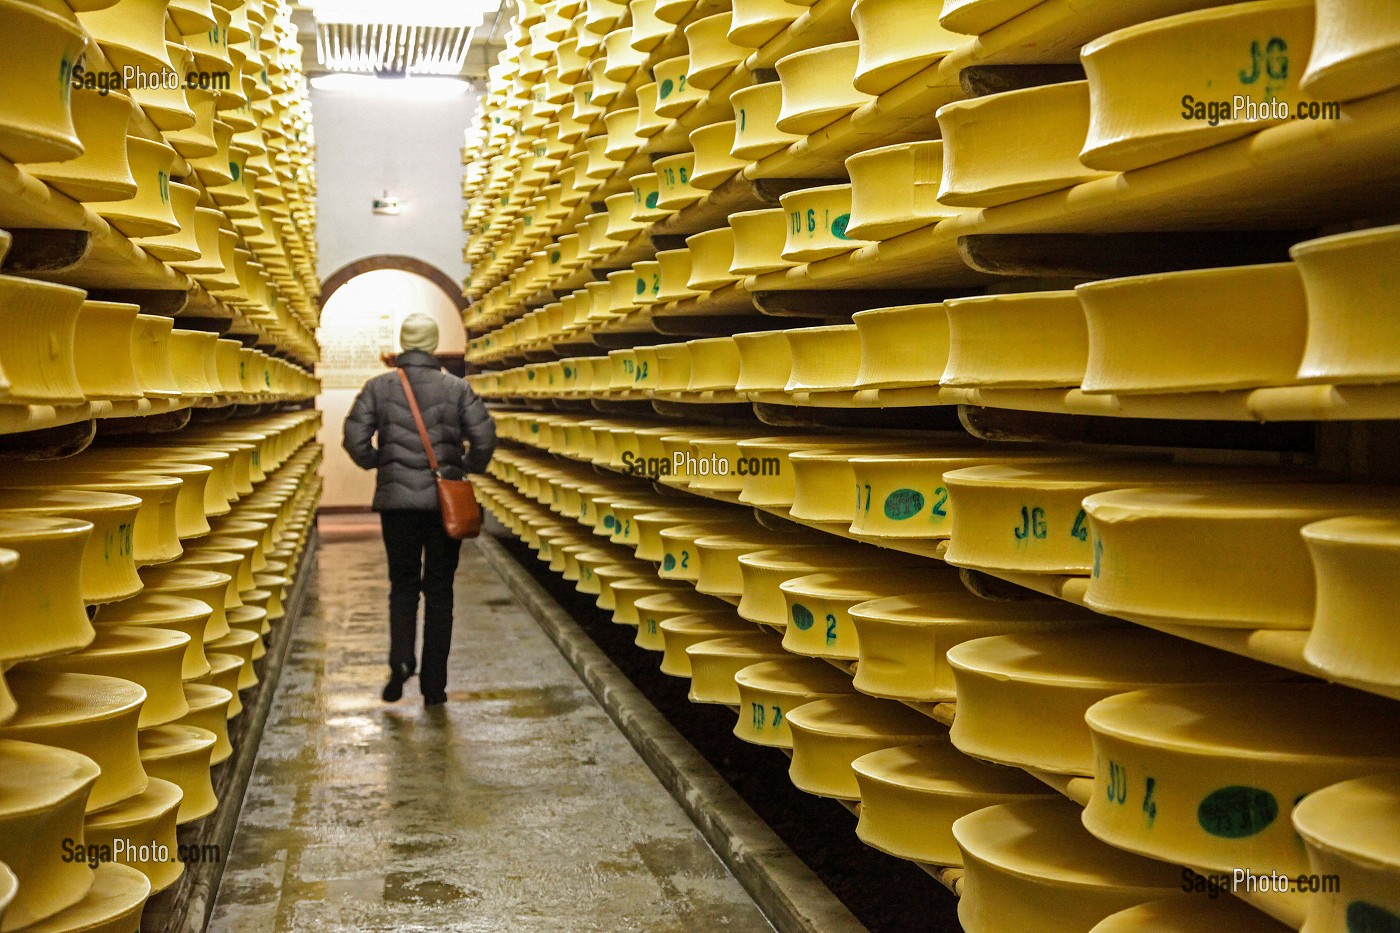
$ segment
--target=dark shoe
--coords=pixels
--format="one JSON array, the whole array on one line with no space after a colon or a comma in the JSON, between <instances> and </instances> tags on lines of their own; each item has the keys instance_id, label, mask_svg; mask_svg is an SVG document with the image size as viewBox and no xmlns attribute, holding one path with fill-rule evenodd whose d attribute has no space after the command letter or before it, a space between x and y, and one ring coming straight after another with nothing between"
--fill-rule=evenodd
<instances>
[{"instance_id":1,"label":"dark shoe","mask_svg":"<svg viewBox=\"0 0 1400 933\"><path fill-rule=\"evenodd\" d=\"M391 670L391 675L382 692L382 698L384 702L392 703L401 699L405 682L414 675L412 669L406 668Z\"/></svg>"},{"instance_id":2,"label":"dark shoe","mask_svg":"<svg viewBox=\"0 0 1400 933\"><path fill-rule=\"evenodd\" d=\"M439 694L425 694L423 700L425 707L433 707L442 705L446 703L447 697L444 692Z\"/></svg>"}]
</instances>

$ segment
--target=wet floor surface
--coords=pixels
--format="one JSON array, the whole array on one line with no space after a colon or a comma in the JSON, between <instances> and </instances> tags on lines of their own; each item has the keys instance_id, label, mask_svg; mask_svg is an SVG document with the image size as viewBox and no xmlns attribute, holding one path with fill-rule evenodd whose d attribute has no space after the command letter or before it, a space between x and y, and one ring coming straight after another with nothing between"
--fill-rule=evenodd
<instances>
[{"instance_id":1,"label":"wet floor surface","mask_svg":"<svg viewBox=\"0 0 1400 933\"><path fill-rule=\"evenodd\" d=\"M722 930L761 933L772 928L509 590L468 542L457 580L457 615L446 707L425 711L414 679L399 704L383 704L378 695L385 675L387 586L382 548L372 526L326 519L318 564L268 721L209 930L219 933L278 931L481 931L485 933L705 933Z\"/></svg>"}]
</instances>

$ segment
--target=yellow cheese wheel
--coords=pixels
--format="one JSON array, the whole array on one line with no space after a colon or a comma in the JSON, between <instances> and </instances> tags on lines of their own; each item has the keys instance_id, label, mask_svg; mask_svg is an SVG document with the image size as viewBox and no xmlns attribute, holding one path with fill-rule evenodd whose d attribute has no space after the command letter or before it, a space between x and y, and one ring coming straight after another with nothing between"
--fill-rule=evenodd
<instances>
[{"instance_id":1,"label":"yellow cheese wheel","mask_svg":"<svg viewBox=\"0 0 1400 933\"><path fill-rule=\"evenodd\" d=\"M46 162L73 159L83 154L83 146L73 126L67 83L58 79L78 61L87 41L82 28L69 16L51 12L36 4L8 3L0 11L0 52L10 64L0 89L0 97L5 103L0 112L0 154L12 162ZM40 75L47 76L42 84L50 93L38 93Z\"/></svg>"},{"instance_id":2,"label":"yellow cheese wheel","mask_svg":"<svg viewBox=\"0 0 1400 933\"><path fill-rule=\"evenodd\" d=\"M944 582L938 589L856 603L847 610L859 640L859 658L853 681L862 693L905 701L944 702L956 699L954 674L946 658L949 649L964 642L995 635L1054 632L1095 623L1096 617L1060 603L1023 603L986 600L954 587L957 581L930 571L930 582Z\"/></svg>"},{"instance_id":3,"label":"yellow cheese wheel","mask_svg":"<svg viewBox=\"0 0 1400 933\"><path fill-rule=\"evenodd\" d=\"M95 622L95 629L134 627L157 629L186 634L187 638L180 677L185 680L205 675L209 670L209 663L204 650L204 635L212 610L207 604L194 599L152 592L101 609Z\"/></svg>"},{"instance_id":4,"label":"yellow cheese wheel","mask_svg":"<svg viewBox=\"0 0 1400 933\"><path fill-rule=\"evenodd\" d=\"M1305 526L1301 532L1312 560L1316 589L1316 608L1304 655L1309 663L1334 677L1392 688L1400 687L1400 652L1389 609L1396 587L1400 585L1400 520L1393 516L1333 518Z\"/></svg>"},{"instance_id":5,"label":"yellow cheese wheel","mask_svg":"<svg viewBox=\"0 0 1400 933\"><path fill-rule=\"evenodd\" d=\"M728 35L731 42L749 49L758 49L781 32L803 12L801 6L789 3L785 0L735 0L733 7L733 17Z\"/></svg>"},{"instance_id":6,"label":"yellow cheese wheel","mask_svg":"<svg viewBox=\"0 0 1400 933\"><path fill-rule=\"evenodd\" d=\"M791 711L809 702L855 694L849 676L831 665L816 659L789 657L778 660L761 662L742 669L735 676L739 699L739 716L734 732L735 736L749 743L770 747L792 748L792 736L786 720Z\"/></svg>"},{"instance_id":7,"label":"yellow cheese wheel","mask_svg":"<svg viewBox=\"0 0 1400 933\"><path fill-rule=\"evenodd\" d=\"M706 192L691 185L690 180L695 168L695 152L685 152L657 159L653 166L658 174L660 195L657 206L669 210L679 210L701 199Z\"/></svg>"},{"instance_id":8,"label":"yellow cheese wheel","mask_svg":"<svg viewBox=\"0 0 1400 933\"><path fill-rule=\"evenodd\" d=\"M709 124L692 131L689 138L696 157L695 169L690 182L694 188L706 190L713 190L732 177L748 164L747 160L739 159L731 154L735 133L735 122L731 120Z\"/></svg>"},{"instance_id":9,"label":"yellow cheese wheel","mask_svg":"<svg viewBox=\"0 0 1400 933\"><path fill-rule=\"evenodd\" d=\"M135 196L136 186L127 159L126 133L132 116L133 101L125 95L75 89L70 92L71 117L78 141L82 144L82 155L60 161L35 162L24 165L24 171L78 201L119 200Z\"/></svg>"},{"instance_id":10,"label":"yellow cheese wheel","mask_svg":"<svg viewBox=\"0 0 1400 933\"><path fill-rule=\"evenodd\" d=\"M1202 930L1228 930L1232 933L1287 933L1291 928L1280 923L1260 910L1230 896L1213 896L1191 893L1153 901L1112 914L1093 927L1088 933L1195 933Z\"/></svg>"},{"instance_id":11,"label":"yellow cheese wheel","mask_svg":"<svg viewBox=\"0 0 1400 933\"><path fill-rule=\"evenodd\" d=\"M0 320L8 336L0 347L0 400L7 404L77 404L85 400L78 377L74 355L74 337L85 294L80 289L0 275Z\"/></svg>"},{"instance_id":12,"label":"yellow cheese wheel","mask_svg":"<svg viewBox=\"0 0 1400 933\"><path fill-rule=\"evenodd\" d=\"M1081 303L1073 290L1000 294L944 301L950 329L950 352L942 383L951 386L1052 388L1078 386L1083 380L1089 352L1088 332Z\"/></svg>"},{"instance_id":13,"label":"yellow cheese wheel","mask_svg":"<svg viewBox=\"0 0 1400 933\"><path fill-rule=\"evenodd\" d=\"M852 533L866 537L935 539L950 537L953 523L950 488L944 481L945 473L980 466L1031 464L1064 460L1062 455L1002 448L952 447L930 448L915 452L900 452L873 456L861 454L850 459L858 500L850 528Z\"/></svg>"},{"instance_id":14,"label":"yellow cheese wheel","mask_svg":"<svg viewBox=\"0 0 1400 933\"><path fill-rule=\"evenodd\" d=\"M1 584L7 620L0 632L0 658L11 661L80 649L92 641L94 633L85 610L81 578L82 561L93 526L89 522L58 518L0 516L0 545L18 555L18 565L23 572L8 575Z\"/></svg>"},{"instance_id":15,"label":"yellow cheese wheel","mask_svg":"<svg viewBox=\"0 0 1400 933\"><path fill-rule=\"evenodd\" d=\"M182 794L178 785L153 777L144 793L122 803L95 813L86 819L84 826L84 845L95 846L123 846L121 864L141 872L146 878L153 892L163 890L175 882L183 872L183 864L177 857L176 816ZM168 858L158 860L159 846L165 846ZM134 858L137 854L147 858Z\"/></svg>"},{"instance_id":16,"label":"yellow cheese wheel","mask_svg":"<svg viewBox=\"0 0 1400 933\"><path fill-rule=\"evenodd\" d=\"M1076 288L1088 324L1089 354L1082 385L1086 392L1138 393L1211 391L1292 383L1302 360L1308 332L1308 307L1299 270L1293 263L1272 264L1145 275L1093 283ZM1220 352L1201 353L1202 345L1222 348Z\"/></svg>"},{"instance_id":17,"label":"yellow cheese wheel","mask_svg":"<svg viewBox=\"0 0 1400 933\"><path fill-rule=\"evenodd\" d=\"M183 663L190 636L180 632L148 627L103 625L92 642L82 651L32 662L24 669L61 673L90 674L121 678L135 683L146 691L146 697L141 707L138 725L142 728L176 720L189 711L181 684Z\"/></svg>"},{"instance_id":18,"label":"yellow cheese wheel","mask_svg":"<svg viewBox=\"0 0 1400 933\"><path fill-rule=\"evenodd\" d=\"M837 522L848 526L855 517L857 507L854 501L854 468L850 461L856 457L906 452L918 449L919 443L904 440L833 436L825 440L817 447L793 451L788 458L792 468L794 486L791 516L803 522Z\"/></svg>"},{"instance_id":19,"label":"yellow cheese wheel","mask_svg":"<svg viewBox=\"0 0 1400 933\"><path fill-rule=\"evenodd\" d=\"M1084 813L1085 828L1110 844L1149 856L1226 874L1241 868L1262 876L1275 872L1291 878L1308 871L1308 861L1292 825L1292 809L1307 795L1339 781L1400 767L1400 712L1394 701L1323 683L1240 684L1143 689L1102 700L1085 715L1094 738L1094 792Z\"/></svg>"},{"instance_id":20,"label":"yellow cheese wheel","mask_svg":"<svg viewBox=\"0 0 1400 933\"><path fill-rule=\"evenodd\" d=\"M1180 892L1180 868L1119 851L1096 840L1081 827L1079 807L1069 800L1035 798L985 808L958 819L951 829L963 856L964 878L957 914L965 933L1001 933L1034 929L1040 933L1081 933L1115 912Z\"/></svg>"},{"instance_id":21,"label":"yellow cheese wheel","mask_svg":"<svg viewBox=\"0 0 1400 933\"><path fill-rule=\"evenodd\" d=\"M207 651L218 652L239 657L242 662L238 684L239 690L248 689L258 684L259 680L254 663L257 651L262 644L258 634L244 629L231 629L229 633L207 644Z\"/></svg>"},{"instance_id":22,"label":"yellow cheese wheel","mask_svg":"<svg viewBox=\"0 0 1400 933\"><path fill-rule=\"evenodd\" d=\"M129 598L140 591L142 583L136 569L134 546L135 520L142 501L132 496L85 490L68 490L57 488L0 489L0 513L21 522L25 517L63 519L89 523L92 527L82 551L80 576L83 601L91 604L102 604Z\"/></svg>"},{"instance_id":23,"label":"yellow cheese wheel","mask_svg":"<svg viewBox=\"0 0 1400 933\"><path fill-rule=\"evenodd\" d=\"M655 14L656 2L652 0L632 0L629 4L632 22L632 32L631 43L634 49L644 52L650 52L659 45L672 31L673 25L657 18Z\"/></svg>"},{"instance_id":24,"label":"yellow cheese wheel","mask_svg":"<svg viewBox=\"0 0 1400 933\"><path fill-rule=\"evenodd\" d=\"M981 35L1025 12L1038 4L1038 0L943 0L939 21L942 27L953 32L968 35Z\"/></svg>"},{"instance_id":25,"label":"yellow cheese wheel","mask_svg":"<svg viewBox=\"0 0 1400 933\"><path fill-rule=\"evenodd\" d=\"M781 108L776 123L781 132L805 135L815 133L875 98L857 89L854 82L859 63L860 41L835 43L795 52L778 59L776 66L782 89Z\"/></svg>"},{"instance_id":26,"label":"yellow cheese wheel","mask_svg":"<svg viewBox=\"0 0 1400 933\"><path fill-rule=\"evenodd\" d=\"M860 367L855 385L859 388L870 388L938 385L947 363L950 337L946 311L941 303L874 309L855 313L853 317L860 341Z\"/></svg>"},{"instance_id":27,"label":"yellow cheese wheel","mask_svg":"<svg viewBox=\"0 0 1400 933\"><path fill-rule=\"evenodd\" d=\"M690 277L691 259L688 248L658 251L657 255L660 279L659 290L654 288L654 298L657 303L664 303L694 297L699 294L687 286Z\"/></svg>"},{"instance_id":28,"label":"yellow cheese wheel","mask_svg":"<svg viewBox=\"0 0 1400 933\"><path fill-rule=\"evenodd\" d=\"M804 544L799 542L743 554L738 557L741 578L742 592L737 611L742 618L776 627L786 626L789 609L779 586L786 581L818 573L839 570L862 570L872 573L898 563L900 559L876 549L841 542ZM913 564L918 559L911 557L905 563Z\"/></svg>"},{"instance_id":29,"label":"yellow cheese wheel","mask_svg":"<svg viewBox=\"0 0 1400 933\"><path fill-rule=\"evenodd\" d=\"M856 324L846 324L792 329L785 331L791 349L792 363L791 375L786 387L787 391L824 391L853 389L858 375L860 356L860 339Z\"/></svg>"},{"instance_id":30,"label":"yellow cheese wheel","mask_svg":"<svg viewBox=\"0 0 1400 933\"><path fill-rule=\"evenodd\" d=\"M785 260L793 262L808 262L843 254L862 246L865 242L848 236L846 229L852 215L851 184L842 184L800 189L782 194L780 202L788 220L786 240L780 255Z\"/></svg>"},{"instance_id":31,"label":"yellow cheese wheel","mask_svg":"<svg viewBox=\"0 0 1400 933\"><path fill-rule=\"evenodd\" d=\"M670 676L689 678L692 674L688 648L702 642L724 637L762 635L754 626L731 612L727 614L709 611L702 611L669 617L662 621L659 626L665 647L660 667L661 672ZM771 644L771 640L760 639L761 644Z\"/></svg>"},{"instance_id":32,"label":"yellow cheese wheel","mask_svg":"<svg viewBox=\"0 0 1400 933\"><path fill-rule=\"evenodd\" d=\"M735 675L744 668L759 662L783 658L787 656L776 638L765 633L757 632L752 634L722 636L692 644L685 649L691 668L691 685L689 696L691 702L736 706L740 701Z\"/></svg>"},{"instance_id":33,"label":"yellow cheese wheel","mask_svg":"<svg viewBox=\"0 0 1400 933\"><path fill-rule=\"evenodd\" d=\"M740 534L708 536L697 539L695 545L700 568L694 587L699 592L723 598L740 597L744 589L739 558L745 554L753 553L794 541L794 535L760 529Z\"/></svg>"},{"instance_id":34,"label":"yellow cheese wheel","mask_svg":"<svg viewBox=\"0 0 1400 933\"><path fill-rule=\"evenodd\" d=\"M935 565L903 564L873 572L862 569L835 570L787 580L779 588L788 607L782 645L794 654L855 661L859 656L858 634L849 612L853 606L873 599L923 591L936 587L950 589L960 588L960 584L956 576Z\"/></svg>"},{"instance_id":35,"label":"yellow cheese wheel","mask_svg":"<svg viewBox=\"0 0 1400 933\"><path fill-rule=\"evenodd\" d=\"M961 866L963 858L952 836L952 823L980 809L1030 797L1054 798L1052 789L1022 771L981 762L960 753L941 735L916 745L897 746L872 752L853 760L852 766L860 793L861 807L856 832L864 843L889 854L927 864Z\"/></svg>"},{"instance_id":36,"label":"yellow cheese wheel","mask_svg":"<svg viewBox=\"0 0 1400 933\"><path fill-rule=\"evenodd\" d=\"M1181 486L1211 482L1230 483L1280 483L1305 479L1306 473L1131 461L1034 462L1037 456L1031 453L1019 461L954 471L942 477L952 502L952 539L946 556L950 563L993 570L1091 575L1095 564L1094 530L1084 498L1097 493L1136 487Z\"/></svg>"},{"instance_id":37,"label":"yellow cheese wheel","mask_svg":"<svg viewBox=\"0 0 1400 933\"><path fill-rule=\"evenodd\" d=\"M1085 166L1112 171L1126 171L1170 159L1243 136L1288 118L1278 114L1277 105L1286 105L1289 116L1308 98L1298 89L1314 38L1314 0L1264 0L1181 13L1118 30L1087 44L1081 52L1092 100L1092 114L1081 158ZM1212 104L1225 112L1212 118ZM1235 111L1235 97L1241 98L1241 109Z\"/></svg>"},{"instance_id":38,"label":"yellow cheese wheel","mask_svg":"<svg viewBox=\"0 0 1400 933\"><path fill-rule=\"evenodd\" d=\"M1313 622L1316 593L1311 562L1300 531L1304 525L1330 517L1391 512L1400 507L1400 489L1326 484L1249 486L1218 484L1155 490L1122 490L1090 496L1084 503L1094 541L1094 568L1086 596L1087 605L1110 614L1173 619L1200 625L1242 628L1308 629Z\"/></svg>"},{"instance_id":39,"label":"yellow cheese wheel","mask_svg":"<svg viewBox=\"0 0 1400 933\"><path fill-rule=\"evenodd\" d=\"M687 284L688 289L698 291L710 291L724 286L734 281L737 277L729 271L734 255L734 235L730 227L722 227L691 235L685 239L691 255L691 274Z\"/></svg>"},{"instance_id":40,"label":"yellow cheese wheel","mask_svg":"<svg viewBox=\"0 0 1400 933\"><path fill-rule=\"evenodd\" d=\"M697 581L699 577L699 551L696 542L699 538L723 534L737 534L750 532L756 525L751 519L707 521L664 527L660 532L663 550L660 565L659 575L664 579Z\"/></svg>"},{"instance_id":41,"label":"yellow cheese wheel","mask_svg":"<svg viewBox=\"0 0 1400 933\"><path fill-rule=\"evenodd\" d=\"M859 38L860 52L854 83L857 89L870 95L880 95L933 64L967 41L965 37L940 26L938 8L932 4L917 4L904 0L856 0L851 13Z\"/></svg>"},{"instance_id":42,"label":"yellow cheese wheel","mask_svg":"<svg viewBox=\"0 0 1400 933\"><path fill-rule=\"evenodd\" d=\"M1395 87L1400 81L1400 26L1392 15L1394 11L1382 0L1318 0L1314 42L1301 83L1302 90L1315 100L1346 101L1368 96Z\"/></svg>"},{"instance_id":43,"label":"yellow cheese wheel","mask_svg":"<svg viewBox=\"0 0 1400 933\"><path fill-rule=\"evenodd\" d=\"M622 564L604 564L594 568L593 572L599 588L595 602L600 609L611 611L615 609L617 604L613 584L625 581L638 581L647 582L653 578L651 565L639 562Z\"/></svg>"},{"instance_id":44,"label":"yellow cheese wheel","mask_svg":"<svg viewBox=\"0 0 1400 933\"><path fill-rule=\"evenodd\" d=\"M944 105L937 114L943 140L942 180L937 199L943 206L990 207L1064 189L1108 174L1081 164L1079 155L1090 120L1089 88L1085 82L1065 82L1004 92Z\"/></svg>"},{"instance_id":45,"label":"yellow cheese wheel","mask_svg":"<svg viewBox=\"0 0 1400 933\"><path fill-rule=\"evenodd\" d=\"M80 310L73 339L74 365L83 394L89 399L138 399L144 396L131 351L139 305L93 301L85 301ZM228 352L225 341L219 341L226 356ZM142 246L155 254L148 242ZM187 186L171 186L182 190ZM235 358L239 348L234 346Z\"/></svg>"},{"instance_id":46,"label":"yellow cheese wheel","mask_svg":"<svg viewBox=\"0 0 1400 933\"><path fill-rule=\"evenodd\" d=\"M1400 356L1394 349L1400 334L1389 315L1373 313L1375 308L1386 306L1400 286L1397 262L1400 258L1400 225L1337 234L1297 244L1290 251L1301 273L1307 301L1306 347L1298 374L1301 380L1349 383L1387 382L1400 378Z\"/></svg>"},{"instance_id":47,"label":"yellow cheese wheel","mask_svg":"<svg viewBox=\"0 0 1400 933\"><path fill-rule=\"evenodd\" d=\"M609 32L604 39L605 59L604 74L608 79L626 82L642 65L645 60L645 54L633 47L633 29L630 25Z\"/></svg>"},{"instance_id":48,"label":"yellow cheese wheel","mask_svg":"<svg viewBox=\"0 0 1400 933\"><path fill-rule=\"evenodd\" d=\"M1107 627L1082 630L1000 635L968 641L947 650L947 660L953 669L958 707L951 734L954 745L967 754L995 762L1063 774L1090 775L1096 773L1090 731L1083 718L1086 710L1101 699L1145 687L1167 684L1267 683L1288 676L1283 671L1174 637L1135 627Z\"/></svg>"},{"instance_id":49,"label":"yellow cheese wheel","mask_svg":"<svg viewBox=\"0 0 1400 933\"><path fill-rule=\"evenodd\" d=\"M639 307L648 307L655 303L661 287L660 270L660 263L654 260L637 262L632 267L636 275L636 286L635 301ZM650 191L646 195L646 200L651 200Z\"/></svg>"},{"instance_id":50,"label":"yellow cheese wheel","mask_svg":"<svg viewBox=\"0 0 1400 933\"><path fill-rule=\"evenodd\" d=\"M631 623L639 627L636 642L640 647L660 651L665 647L661 632L661 624L670 619L697 614L708 617L713 613L719 613L733 619L733 610L727 603L697 592L688 586L653 579L653 590L643 593L640 589L632 606ZM751 628L740 629L736 626L733 630L751 630Z\"/></svg>"},{"instance_id":51,"label":"yellow cheese wheel","mask_svg":"<svg viewBox=\"0 0 1400 933\"><path fill-rule=\"evenodd\" d=\"M80 901L92 884L93 872L89 864L64 857L63 839L82 839L85 800L100 774L99 766L89 757L61 748L0 738L0 801L0 860L19 882L3 915L8 929L21 929Z\"/></svg>"},{"instance_id":52,"label":"yellow cheese wheel","mask_svg":"<svg viewBox=\"0 0 1400 933\"><path fill-rule=\"evenodd\" d=\"M240 714L244 710L240 699L238 682L243 666L243 660L235 655L212 652L208 654L210 666L209 672L195 679L196 683L218 686L231 694L231 700L228 714L230 719Z\"/></svg>"},{"instance_id":53,"label":"yellow cheese wheel","mask_svg":"<svg viewBox=\"0 0 1400 933\"><path fill-rule=\"evenodd\" d=\"M638 108L633 107L609 111L604 118L604 124L606 128L606 140L603 153L610 159L620 163L625 161L640 148L641 140L636 132L638 121Z\"/></svg>"},{"instance_id":54,"label":"yellow cheese wheel","mask_svg":"<svg viewBox=\"0 0 1400 933\"><path fill-rule=\"evenodd\" d=\"M218 764L231 756L233 751L228 732L229 708L232 702L232 693L216 686L192 683L185 683L184 688L190 710L177 724L203 728L215 734L216 742L211 757L211 764ZM155 785L158 779L153 779L150 785Z\"/></svg>"},{"instance_id":55,"label":"yellow cheese wheel","mask_svg":"<svg viewBox=\"0 0 1400 933\"><path fill-rule=\"evenodd\" d=\"M846 167L852 183L851 215L847 230L850 236L865 240L884 240L927 226L957 215L957 210L940 204L937 199L943 172L943 141L936 140L898 144L872 149L847 157Z\"/></svg>"},{"instance_id":56,"label":"yellow cheese wheel","mask_svg":"<svg viewBox=\"0 0 1400 933\"><path fill-rule=\"evenodd\" d=\"M689 84L688 75L690 67L690 56L684 55L667 59L658 63L653 70L653 75L658 85L658 100L656 111L658 116L674 119L685 113L706 96L706 90Z\"/></svg>"},{"instance_id":57,"label":"yellow cheese wheel","mask_svg":"<svg viewBox=\"0 0 1400 933\"><path fill-rule=\"evenodd\" d=\"M849 800L860 800L860 791L851 763L862 756L882 749L923 742L946 733L944 727L933 720L899 703L860 695L849 695L807 703L790 712L788 721L792 742L792 758L788 776L798 789L814 795Z\"/></svg>"},{"instance_id":58,"label":"yellow cheese wheel","mask_svg":"<svg viewBox=\"0 0 1400 933\"><path fill-rule=\"evenodd\" d=\"M139 737L142 764L152 776L179 785L183 794L176 821L181 825L212 813L218 806L218 799L213 789L209 770L212 752L217 740L213 733L195 726L165 725L142 731Z\"/></svg>"},{"instance_id":59,"label":"yellow cheese wheel","mask_svg":"<svg viewBox=\"0 0 1400 933\"><path fill-rule=\"evenodd\" d=\"M740 358L739 379L735 387L738 392L783 392L791 375L792 363L791 348L785 331L773 331L734 335Z\"/></svg>"},{"instance_id":60,"label":"yellow cheese wheel","mask_svg":"<svg viewBox=\"0 0 1400 933\"><path fill-rule=\"evenodd\" d=\"M729 218L734 237L734 255L729 271L737 276L759 274L789 268L797 263L782 258L781 253L785 244L789 220L786 212L780 208L732 213Z\"/></svg>"},{"instance_id":61,"label":"yellow cheese wheel","mask_svg":"<svg viewBox=\"0 0 1400 933\"><path fill-rule=\"evenodd\" d=\"M738 379L740 361L737 344L732 336L690 340L688 346L692 358L688 382L685 388L689 391L717 391L732 392Z\"/></svg>"},{"instance_id":62,"label":"yellow cheese wheel","mask_svg":"<svg viewBox=\"0 0 1400 933\"><path fill-rule=\"evenodd\" d=\"M134 683L117 677L11 669L5 677L20 706L14 715L0 729L0 737L64 748L86 755L98 764L102 771L87 798L87 810L95 811L141 793L147 785L147 775L138 756L137 732L141 706L146 697L145 689Z\"/></svg>"},{"instance_id":63,"label":"yellow cheese wheel","mask_svg":"<svg viewBox=\"0 0 1400 933\"><path fill-rule=\"evenodd\" d=\"M1343 933L1369 929L1384 930L1400 921L1400 854L1393 829L1400 816L1400 774L1389 772L1341 782L1313 792L1293 807L1293 824L1306 846L1310 871L1323 876L1334 874L1340 877L1339 890L1318 892L1307 900L1308 912L1303 929L1309 933Z\"/></svg>"},{"instance_id":64,"label":"yellow cheese wheel","mask_svg":"<svg viewBox=\"0 0 1400 933\"><path fill-rule=\"evenodd\" d=\"M738 443L739 453L746 463L738 502L764 507L786 507L792 505L795 487L790 457L795 451L820 449L824 443L821 436L800 435L784 437L760 437L741 439Z\"/></svg>"},{"instance_id":65,"label":"yellow cheese wheel","mask_svg":"<svg viewBox=\"0 0 1400 933\"><path fill-rule=\"evenodd\" d=\"M734 43L728 36L733 18L731 12L723 12L701 18L686 26L684 32L690 57L689 82L692 86L707 90L715 88L748 56L748 50Z\"/></svg>"},{"instance_id":66,"label":"yellow cheese wheel","mask_svg":"<svg viewBox=\"0 0 1400 933\"><path fill-rule=\"evenodd\" d=\"M757 160L783 149L802 136L798 133L780 130L777 125L783 102L783 90L780 82L766 82L737 90L730 97L736 123L735 140L731 154L737 158Z\"/></svg>"}]
</instances>

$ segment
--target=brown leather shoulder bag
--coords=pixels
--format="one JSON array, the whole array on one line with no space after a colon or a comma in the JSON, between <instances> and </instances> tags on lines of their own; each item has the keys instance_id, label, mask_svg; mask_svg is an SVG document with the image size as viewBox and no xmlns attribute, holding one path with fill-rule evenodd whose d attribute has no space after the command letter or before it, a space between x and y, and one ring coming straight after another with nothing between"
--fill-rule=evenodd
<instances>
[{"instance_id":1,"label":"brown leather shoulder bag","mask_svg":"<svg viewBox=\"0 0 1400 933\"><path fill-rule=\"evenodd\" d=\"M444 529L448 536L457 540L475 537L481 532L482 516L471 482L466 479L446 479L441 474L439 464L417 401L407 374L402 368L398 370L408 402L437 484L439 505Z\"/></svg>"}]
</instances>

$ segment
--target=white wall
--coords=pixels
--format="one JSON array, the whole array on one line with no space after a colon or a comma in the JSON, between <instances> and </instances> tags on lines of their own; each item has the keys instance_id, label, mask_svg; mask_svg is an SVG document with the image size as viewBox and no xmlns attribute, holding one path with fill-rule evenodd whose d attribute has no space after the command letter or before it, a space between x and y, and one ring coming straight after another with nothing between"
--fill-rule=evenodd
<instances>
[{"instance_id":1,"label":"white wall","mask_svg":"<svg viewBox=\"0 0 1400 933\"><path fill-rule=\"evenodd\" d=\"M380 354L398 352L397 335L403 318L418 311L433 316L440 326L440 352L462 352L465 341L458 310L445 294L431 282L419 276L398 270L376 270L353 278L334 293L325 306L318 336L322 343L324 363L318 368L326 385L316 404L325 416L320 439L327 449L322 473L326 482L322 505L330 507L370 506L374 488L374 473L359 469L342 449L342 424L362 383L374 375L386 371L379 361Z\"/></svg>"},{"instance_id":2,"label":"white wall","mask_svg":"<svg viewBox=\"0 0 1400 933\"><path fill-rule=\"evenodd\" d=\"M317 154L319 273L322 280L352 261L379 254L409 255L434 265L459 282L468 272L460 254L466 238L461 226L461 151L464 133L478 105L473 91L447 100L420 101L378 98L346 90L311 90ZM401 199L402 211L399 215L374 215L370 203L385 190Z\"/></svg>"}]
</instances>

